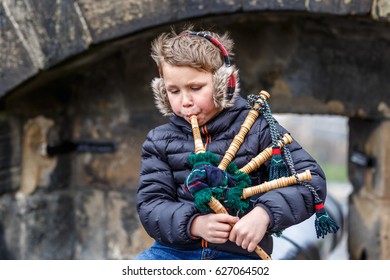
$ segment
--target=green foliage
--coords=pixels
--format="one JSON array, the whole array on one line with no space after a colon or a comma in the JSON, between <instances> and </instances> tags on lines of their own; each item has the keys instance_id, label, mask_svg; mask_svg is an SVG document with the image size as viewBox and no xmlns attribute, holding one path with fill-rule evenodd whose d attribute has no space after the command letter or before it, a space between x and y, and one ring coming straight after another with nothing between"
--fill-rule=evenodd
<instances>
[{"instance_id":1,"label":"green foliage","mask_svg":"<svg viewBox=\"0 0 390 280\"><path fill-rule=\"evenodd\" d=\"M328 182L329 181L342 182L346 182L348 181L348 177L347 166L345 165L325 164L320 164L325 173Z\"/></svg>"}]
</instances>

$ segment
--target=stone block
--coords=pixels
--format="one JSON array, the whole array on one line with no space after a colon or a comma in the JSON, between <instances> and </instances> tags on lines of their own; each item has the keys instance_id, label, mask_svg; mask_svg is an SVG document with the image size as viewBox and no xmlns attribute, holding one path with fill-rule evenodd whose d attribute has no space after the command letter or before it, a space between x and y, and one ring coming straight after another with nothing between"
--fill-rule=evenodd
<instances>
[{"instance_id":1,"label":"stone block","mask_svg":"<svg viewBox=\"0 0 390 280\"><path fill-rule=\"evenodd\" d=\"M18 189L21 170L20 169L20 159L21 155L20 140L20 136L18 130L18 122L11 118L0 122L0 195L9 192L15 191Z\"/></svg>"},{"instance_id":2,"label":"stone block","mask_svg":"<svg viewBox=\"0 0 390 280\"><path fill-rule=\"evenodd\" d=\"M390 259L390 209L389 201L376 196L372 193L362 190L361 192L353 194L350 198L348 222L348 249L351 259L358 260L377 260L379 259L386 260Z\"/></svg>"},{"instance_id":3,"label":"stone block","mask_svg":"<svg viewBox=\"0 0 390 280\"><path fill-rule=\"evenodd\" d=\"M349 176L353 186L353 190L349 202L349 214L348 218L349 228L348 235L349 251L352 259L390 259L390 238L389 234L390 222L390 206L389 202L390 194L390 189L388 188L390 159L390 146L386 144L390 142L390 121L377 121L356 119L354 118L350 120Z\"/></svg>"},{"instance_id":4,"label":"stone block","mask_svg":"<svg viewBox=\"0 0 390 280\"><path fill-rule=\"evenodd\" d=\"M390 104L390 95L386 94L388 90L385 74L390 68L385 61L390 61L390 55L388 51L388 43L377 39L372 36L375 32L385 35L387 31L381 26L377 26L357 21L348 23L340 18L325 22L305 20L297 34L295 46L291 48L291 57L287 57L289 63L281 66L283 72L279 78L286 84L288 89L292 92L293 98L287 101L291 106L289 111L294 110L303 111L305 106L308 111L312 106L317 113L322 111L321 105L334 114L340 114L352 117L367 118L383 118L388 114L385 108ZM302 106L298 107L303 100L308 102ZM358 26L360 34L355 34Z\"/></svg>"},{"instance_id":5,"label":"stone block","mask_svg":"<svg viewBox=\"0 0 390 280\"><path fill-rule=\"evenodd\" d=\"M122 36L141 29L159 24L162 22L172 22L180 19L203 16L219 12L230 12L237 11L241 6L240 1L235 0L203 1L192 0L188 1L181 0L177 1L155 1L121 0L108 2L104 0L80 0L79 4L95 43Z\"/></svg>"},{"instance_id":6,"label":"stone block","mask_svg":"<svg viewBox=\"0 0 390 280\"><path fill-rule=\"evenodd\" d=\"M74 258L83 260L106 259L106 246L105 229L107 221L107 216L105 202L105 195L102 191L91 189L84 189L75 191L74 203L75 207L75 222L76 226L75 228L76 234L75 253Z\"/></svg>"},{"instance_id":7,"label":"stone block","mask_svg":"<svg viewBox=\"0 0 390 280\"><path fill-rule=\"evenodd\" d=\"M23 240L21 238L21 232L22 230L21 225L22 217L19 212L16 202L12 194L5 194L0 197L0 259L4 260L7 259L22 259Z\"/></svg>"},{"instance_id":8,"label":"stone block","mask_svg":"<svg viewBox=\"0 0 390 280\"><path fill-rule=\"evenodd\" d=\"M142 250L151 245L152 241L150 237L145 233L141 224L138 218L135 202L135 192L115 192L113 191L108 194L107 211L107 215L108 219L107 224L107 259L132 259Z\"/></svg>"},{"instance_id":9,"label":"stone block","mask_svg":"<svg viewBox=\"0 0 390 280\"><path fill-rule=\"evenodd\" d=\"M170 5L174 7L177 12L175 17L178 19L182 19L196 17L205 16L215 14L223 14L236 12L242 10L242 1L236 0L227 0L207 1L189 0L191 1L183 0L177 1L171 1ZM157 0L156 2L157 6L159 2Z\"/></svg>"},{"instance_id":10,"label":"stone block","mask_svg":"<svg viewBox=\"0 0 390 280\"><path fill-rule=\"evenodd\" d=\"M389 170L390 164L390 146L385 144L390 142L390 121L375 121L356 119L350 119L349 155L349 176L354 188L354 192L359 192L363 187L365 191L372 194L379 199L390 199L390 188L388 188L388 183L390 179L390 174ZM371 161L371 166L363 166L352 161L351 162L351 157L361 154Z\"/></svg>"},{"instance_id":11,"label":"stone block","mask_svg":"<svg viewBox=\"0 0 390 280\"><path fill-rule=\"evenodd\" d=\"M371 9L371 1L351 0L349 1L339 0L275 0L247 0L243 2L243 9L248 11L253 10L274 10L297 11L304 11L324 13L333 14L343 15L350 14L369 14Z\"/></svg>"},{"instance_id":12,"label":"stone block","mask_svg":"<svg viewBox=\"0 0 390 280\"><path fill-rule=\"evenodd\" d=\"M372 0L372 17L377 20L389 22L390 20L390 1L388 0Z\"/></svg>"},{"instance_id":13,"label":"stone block","mask_svg":"<svg viewBox=\"0 0 390 280\"><path fill-rule=\"evenodd\" d=\"M53 66L71 56L86 50L91 42L89 32L85 24L79 8L77 2L69 0L55 1L33 1L29 0L25 1L19 0L15 1L5 0L0 3L0 28L2 31L0 34L0 96L37 74L39 70L47 69Z\"/></svg>"},{"instance_id":14,"label":"stone block","mask_svg":"<svg viewBox=\"0 0 390 280\"><path fill-rule=\"evenodd\" d=\"M0 62L0 98L7 92L32 76L38 72L38 67L33 62L30 54L20 35L19 31L8 16L10 11L7 5L6 7L3 0L0 4Z\"/></svg>"},{"instance_id":15,"label":"stone block","mask_svg":"<svg viewBox=\"0 0 390 280\"><path fill-rule=\"evenodd\" d=\"M84 29L82 16L78 11L77 2L69 0L53 1L34 1L30 0L24 1L19 0L17 1L5 0L4 4L8 6L10 13L9 18L12 18L18 29L19 36L30 55L36 67L40 69L46 69L51 67L72 55L87 49L90 42L88 30Z\"/></svg>"},{"instance_id":16,"label":"stone block","mask_svg":"<svg viewBox=\"0 0 390 280\"><path fill-rule=\"evenodd\" d=\"M244 0L243 3L243 7L244 11L261 10L298 10L303 11L306 9L305 4L308 1L302 0L291 0L293 1L285 0L278 1L276 0L264 0L266 1L260 0Z\"/></svg>"},{"instance_id":17,"label":"stone block","mask_svg":"<svg viewBox=\"0 0 390 280\"><path fill-rule=\"evenodd\" d=\"M307 10L311 12L327 13L331 14L340 15L368 15L371 10L371 1L353 0L308 0L310 1L305 1L305 5Z\"/></svg>"},{"instance_id":18,"label":"stone block","mask_svg":"<svg viewBox=\"0 0 390 280\"><path fill-rule=\"evenodd\" d=\"M18 198L15 203L17 206L17 212L20 216L19 232L20 246L20 258L28 260L38 259L41 260L72 259L74 254L75 235L74 210L72 197L68 194L64 192L45 193L37 192L30 196Z\"/></svg>"}]
</instances>

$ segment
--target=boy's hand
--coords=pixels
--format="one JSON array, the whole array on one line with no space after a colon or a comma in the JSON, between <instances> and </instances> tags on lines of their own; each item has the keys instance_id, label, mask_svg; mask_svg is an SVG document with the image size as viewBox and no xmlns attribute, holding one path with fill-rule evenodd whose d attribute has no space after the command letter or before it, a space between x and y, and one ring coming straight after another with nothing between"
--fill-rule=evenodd
<instances>
[{"instance_id":1,"label":"boy's hand","mask_svg":"<svg viewBox=\"0 0 390 280\"><path fill-rule=\"evenodd\" d=\"M258 244L264 236L270 223L270 219L266 211L258 206L253 209L236 223L231 231L229 236L229 240L236 243L237 245L250 252L253 252Z\"/></svg>"},{"instance_id":2,"label":"boy's hand","mask_svg":"<svg viewBox=\"0 0 390 280\"><path fill-rule=\"evenodd\" d=\"M213 213L205 215L199 216L194 219L191 225L190 231L193 236L203 237L202 238L209 242L216 243L224 243L229 240L229 235L233 225L239 220L239 218L226 214L216 214Z\"/></svg>"}]
</instances>

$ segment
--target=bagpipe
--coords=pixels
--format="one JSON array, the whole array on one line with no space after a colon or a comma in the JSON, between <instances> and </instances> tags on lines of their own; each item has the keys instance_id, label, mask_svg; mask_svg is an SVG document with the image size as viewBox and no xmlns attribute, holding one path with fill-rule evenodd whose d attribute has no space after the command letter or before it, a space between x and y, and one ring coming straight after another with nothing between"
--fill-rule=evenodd
<instances>
[{"instance_id":1,"label":"bagpipe","mask_svg":"<svg viewBox=\"0 0 390 280\"><path fill-rule=\"evenodd\" d=\"M309 189L314 198L314 205L316 217L315 222L317 237L323 237L328 233L336 233L339 227L327 214L323 202L312 185L307 182L312 180L310 169L298 174L295 170L294 165L288 146L293 140L289 134L281 135L278 131L267 101L271 94L263 90L257 95L248 95L248 102L249 111L239 131L232 141L220 162L218 156L206 150L203 143L196 116L191 116L191 123L195 149L194 153L189 156L189 161L192 166L192 172L186 177L185 185L193 196L196 208L201 212L225 213L234 215L243 214L249 208L249 198L255 195L296 184ZM261 113L269 123L272 145L261 152L240 169L232 161L255 121ZM248 174L257 169L268 160L271 160L270 165L269 181L253 186ZM262 260L271 260L270 256L258 245L255 251Z\"/></svg>"}]
</instances>

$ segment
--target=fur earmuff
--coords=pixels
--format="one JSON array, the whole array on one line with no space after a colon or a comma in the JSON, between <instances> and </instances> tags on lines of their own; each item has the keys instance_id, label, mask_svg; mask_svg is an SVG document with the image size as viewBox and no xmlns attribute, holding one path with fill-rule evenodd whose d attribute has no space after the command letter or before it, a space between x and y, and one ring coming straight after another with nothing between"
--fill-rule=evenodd
<instances>
[{"instance_id":1,"label":"fur earmuff","mask_svg":"<svg viewBox=\"0 0 390 280\"><path fill-rule=\"evenodd\" d=\"M155 104L163 116L168 116L173 115L173 113L168 97L163 79L164 78L154 78L151 83L151 85L154 97Z\"/></svg>"},{"instance_id":2,"label":"fur earmuff","mask_svg":"<svg viewBox=\"0 0 390 280\"><path fill-rule=\"evenodd\" d=\"M239 95L240 88L239 87L238 70L235 69L234 66L227 67L224 65L215 72L214 77L214 103L217 108L221 108L225 109L233 106L237 96ZM235 90L231 98L229 98L227 92L229 79L232 74L236 77L236 81Z\"/></svg>"}]
</instances>

